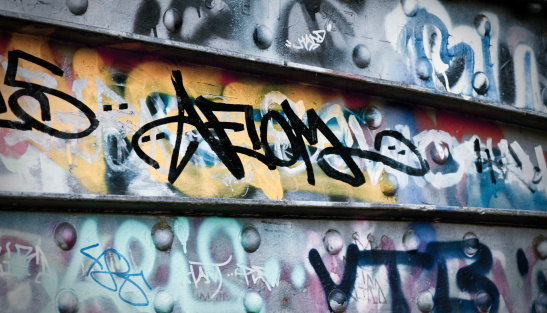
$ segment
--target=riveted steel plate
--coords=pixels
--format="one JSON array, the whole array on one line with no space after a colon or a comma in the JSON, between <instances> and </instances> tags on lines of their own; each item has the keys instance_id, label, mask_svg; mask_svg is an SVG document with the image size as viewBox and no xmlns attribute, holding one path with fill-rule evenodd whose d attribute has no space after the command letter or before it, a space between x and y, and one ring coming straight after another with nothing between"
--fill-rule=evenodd
<instances>
[{"instance_id":1,"label":"riveted steel plate","mask_svg":"<svg viewBox=\"0 0 547 313\"><path fill-rule=\"evenodd\" d=\"M145 54L131 53L105 47L91 47L14 33L3 33L0 58L2 62L0 150L0 189L5 207L28 197L99 200L154 202L154 197L162 197L162 202L215 202L230 199L256 207L258 203L296 208L294 212L300 213L295 201L316 203L335 216L340 203L354 212L387 203L399 208L429 211L491 213L497 209L517 215L518 210L534 211L539 218L546 207L547 189L545 151L547 137L542 131L514 126L467 115L402 103L361 93L297 83L272 77L254 75ZM257 208L247 213L266 214L269 208Z\"/></svg>"},{"instance_id":2,"label":"riveted steel plate","mask_svg":"<svg viewBox=\"0 0 547 313\"><path fill-rule=\"evenodd\" d=\"M158 44L250 61L247 67L254 68L257 62L278 64L288 69L307 69L313 72L377 83L389 87L398 87L428 94L441 94L461 100L471 99L479 103L493 104L500 103L526 111L546 112L545 54L547 41L544 2L488 1L386 0L305 0L241 1L231 0L181 1L177 0L105 1L72 0L66 1L4 1L0 6L0 16L19 19L18 28L23 32L30 32L32 21L46 24L43 34L54 33L56 28L84 31Z\"/></svg>"},{"instance_id":3,"label":"riveted steel plate","mask_svg":"<svg viewBox=\"0 0 547 313\"><path fill-rule=\"evenodd\" d=\"M436 312L449 310L453 312L541 312L545 308L547 241L544 230L503 227L489 227L458 224L360 221L296 220L228 218L196 218L161 216L36 214L3 212L0 222L0 301L3 312L129 312L338 312Z\"/></svg>"}]
</instances>

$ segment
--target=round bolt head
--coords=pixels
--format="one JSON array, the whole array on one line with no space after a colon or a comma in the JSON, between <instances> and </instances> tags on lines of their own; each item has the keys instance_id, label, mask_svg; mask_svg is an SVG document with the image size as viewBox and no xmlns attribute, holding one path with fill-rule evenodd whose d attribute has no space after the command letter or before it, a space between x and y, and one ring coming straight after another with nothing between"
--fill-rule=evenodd
<instances>
[{"instance_id":1,"label":"round bolt head","mask_svg":"<svg viewBox=\"0 0 547 313\"><path fill-rule=\"evenodd\" d=\"M540 260L544 260L547 259L547 239L544 235L540 235L536 237L535 237L533 241L533 243L534 251L536 255Z\"/></svg>"},{"instance_id":2,"label":"round bolt head","mask_svg":"<svg viewBox=\"0 0 547 313\"><path fill-rule=\"evenodd\" d=\"M171 294L165 291L160 291L155 295L154 302L154 308L157 313L171 313L174 307L174 300Z\"/></svg>"},{"instance_id":3,"label":"round bolt head","mask_svg":"<svg viewBox=\"0 0 547 313\"><path fill-rule=\"evenodd\" d=\"M261 238L259 233L254 226L247 226L242 229L242 230L240 234L240 238L241 244L243 248L246 252L252 253L256 251L259 247L261 242Z\"/></svg>"},{"instance_id":4,"label":"round bolt head","mask_svg":"<svg viewBox=\"0 0 547 313\"><path fill-rule=\"evenodd\" d=\"M161 251L165 251L170 249L174 239L174 234L170 226L164 222L160 222L153 226L151 234L153 242L157 249Z\"/></svg>"},{"instance_id":5,"label":"round bolt head","mask_svg":"<svg viewBox=\"0 0 547 313\"><path fill-rule=\"evenodd\" d=\"M292 284L296 289L300 290L304 288L306 284L306 276L307 276L305 267L301 264L297 264L299 265L294 266L291 272L291 276L290 276Z\"/></svg>"},{"instance_id":6,"label":"round bolt head","mask_svg":"<svg viewBox=\"0 0 547 313\"><path fill-rule=\"evenodd\" d=\"M490 311L492 304L491 298L490 298L489 294L483 291L481 291L476 294L474 299L473 302L475 308L477 312L482 313L486 313Z\"/></svg>"},{"instance_id":7,"label":"round bolt head","mask_svg":"<svg viewBox=\"0 0 547 313\"><path fill-rule=\"evenodd\" d=\"M542 4L540 3L533 2L529 2L527 3L526 4L526 8L528 12L532 14L536 14L540 12L542 9Z\"/></svg>"},{"instance_id":8,"label":"round bolt head","mask_svg":"<svg viewBox=\"0 0 547 313\"><path fill-rule=\"evenodd\" d=\"M384 173L380 178L380 188L383 194L387 196L391 196L395 195L398 189L398 180L396 176L390 173Z\"/></svg>"},{"instance_id":9,"label":"round bolt head","mask_svg":"<svg viewBox=\"0 0 547 313\"><path fill-rule=\"evenodd\" d=\"M426 57L421 57L417 62L416 71L419 78L425 81L429 80L431 78L432 72L433 71L431 63Z\"/></svg>"},{"instance_id":10,"label":"round bolt head","mask_svg":"<svg viewBox=\"0 0 547 313\"><path fill-rule=\"evenodd\" d=\"M489 82L488 78L485 73L481 72L478 72L474 74L473 81L473 87L476 92L480 95L485 95L488 90L489 86Z\"/></svg>"},{"instance_id":11,"label":"round bolt head","mask_svg":"<svg viewBox=\"0 0 547 313\"><path fill-rule=\"evenodd\" d=\"M60 313L74 313L78 311L79 307L79 300L75 293L71 290L62 290L57 296L57 307Z\"/></svg>"},{"instance_id":12,"label":"round bolt head","mask_svg":"<svg viewBox=\"0 0 547 313\"><path fill-rule=\"evenodd\" d=\"M342 249L344 245L344 242L342 237L338 231L334 230L331 229L326 232L324 236L323 241L325 248L329 254L333 255L337 255Z\"/></svg>"},{"instance_id":13,"label":"round bolt head","mask_svg":"<svg viewBox=\"0 0 547 313\"><path fill-rule=\"evenodd\" d=\"M56 227L54 233L54 239L58 247L64 250L70 250L75 244L77 240L77 234L75 229L70 223L63 222Z\"/></svg>"},{"instance_id":14,"label":"round bolt head","mask_svg":"<svg viewBox=\"0 0 547 313\"><path fill-rule=\"evenodd\" d=\"M364 110L363 117L369 129L377 129L381 125L383 118L382 114L379 109L373 106L369 106Z\"/></svg>"},{"instance_id":15,"label":"round bolt head","mask_svg":"<svg viewBox=\"0 0 547 313\"><path fill-rule=\"evenodd\" d=\"M464 236L462 240L462 248L464 253L469 257L473 257L477 252L479 248L479 241L476 235L472 232L467 232Z\"/></svg>"},{"instance_id":16,"label":"round bolt head","mask_svg":"<svg viewBox=\"0 0 547 313\"><path fill-rule=\"evenodd\" d=\"M368 66L370 64L371 58L371 53L369 49L365 45L361 44L358 45L354 47L353 54L352 53L353 60L356 66L360 68L364 68Z\"/></svg>"},{"instance_id":17,"label":"round bolt head","mask_svg":"<svg viewBox=\"0 0 547 313\"><path fill-rule=\"evenodd\" d=\"M212 9L214 8L216 4L216 0L204 0L205 4L208 9Z\"/></svg>"},{"instance_id":18,"label":"round bolt head","mask_svg":"<svg viewBox=\"0 0 547 313\"><path fill-rule=\"evenodd\" d=\"M328 298L328 300L329 306L332 312L336 313L340 313L344 312L347 308L348 304L347 297L344 292L338 289L334 289L329 293Z\"/></svg>"},{"instance_id":19,"label":"round bolt head","mask_svg":"<svg viewBox=\"0 0 547 313\"><path fill-rule=\"evenodd\" d=\"M547 50L547 32L544 32L541 37L541 43L542 49Z\"/></svg>"},{"instance_id":20,"label":"round bolt head","mask_svg":"<svg viewBox=\"0 0 547 313\"><path fill-rule=\"evenodd\" d=\"M430 149L430 153L432 158L434 162L441 165L445 163L448 159L450 155L448 144L444 142L435 142L431 144Z\"/></svg>"},{"instance_id":21,"label":"round bolt head","mask_svg":"<svg viewBox=\"0 0 547 313\"><path fill-rule=\"evenodd\" d=\"M406 250L410 252L416 251L420 248L421 240L418 235L413 229L406 231L402 239L403 245L405 249Z\"/></svg>"},{"instance_id":22,"label":"round bolt head","mask_svg":"<svg viewBox=\"0 0 547 313\"><path fill-rule=\"evenodd\" d=\"M245 309L247 313L256 313L260 312L263 306L263 300L262 298L257 292L253 291L247 291L244 296L243 299L243 304Z\"/></svg>"},{"instance_id":23,"label":"round bolt head","mask_svg":"<svg viewBox=\"0 0 547 313\"><path fill-rule=\"evenodd\" d=\"M85 13L88 7L88 0L66 0L66 4L70 11L75 15L81 15Z\"/></svg>"},{"instance_id":24,"label":"round bolt head","mask_svg":"<svg viewBox=\"0 0 547 313\"><path fill-rule=\"evenodd\" d=\"M536 311L536 313L547 313L547 294L545 293L539 293L539 294L536 299L534 304Z\"/></svg>"},{"instance_id":25,"label":"round bolt head","mask_svg":"<svg viewBox=\"0 0 547 313\"><path fill-rule=\"evenodd\" d=\"M481 14L476 17L474 22L475 26L476 29L480 36L483 37L490 35L491 29L491 24L489 20L485 15Z\"/></svg>"},{"instance_id":26,"label":"round bolt head","mask_svg":"<svg viewBox=\"0 0 547 313\"><path fill-rule=\"evenodd\" d=\"M410 17L415 16L418 10L418 1L416 0L401 0L401 6L405 14Z\"/></svg>"},{"instance_id":27,"label":"round bolt head","mask_svg":"<svg viewBox=\"0 0 547 313\"><path fill-rule=\"evenodd\" d=\"M170 9L166 10L163 16L163 21L164 25L167 29L169 31L173 33L178 31L180 28L182 24L182 16L180 12L175 8L168 8Z\"/></svg>"},{"instance_id":28,"label":"round bolt head","mask_svg":"<svg viewBox=\"0 0 547 313\"><path fill-rule=\"evenodd\" d=\"M428 313L432 311L434 304L434 302L432 294L428 291L423 291L418 295L417 302L417 306L419 310L423 313Z\"/></svg>"},{"instance_id":29,"label":"round bolt head","mask_svg":"<svg viewBox=\"0 0 547 313\"><path fill-rule=\"evenodd\" d=\"M273 34L269 28L267 26L263 25L259 25L257 28L256 26L253 36L254 41L257 46L261 49L266 49L270 47L273 41Z\"/></svg>"},{"instance_id":30,"label":"round bolt head","mask_svg":"<svg viewBox=\"0 0 547 313\"><path fill-rule=\"evenodd\" d=\"M547 106L547 87L544 87L541 94L542 98L542 99L544 106Z\"/></svg>"}]
</instances>

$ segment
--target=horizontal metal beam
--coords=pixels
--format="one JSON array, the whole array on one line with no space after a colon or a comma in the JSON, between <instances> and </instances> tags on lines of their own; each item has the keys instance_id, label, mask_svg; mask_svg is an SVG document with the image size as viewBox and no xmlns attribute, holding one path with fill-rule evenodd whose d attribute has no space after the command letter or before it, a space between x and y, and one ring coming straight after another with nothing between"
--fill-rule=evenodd
<instances>
[{"instance_id":1,"label":"horizontal metal beam","mask_svg":"<svg viewBox=\"0 0 547 313\"><path fill-rule=\"evenodd\" d=\"M213 48L176 41L105 29L100 29L88 26L84 28L74 23L57 21L54 25L47 19L0 10L0 26L4 30L44 36L89 45L106 47L127 51L148 53L168 59L195 62L235 70L333 88L338 88L396 100L411 105L429 106L439 109L471 114L475 116L542 131L547 131L547 113L530 110L446 92L437 91L433 93L429 89L382 79L372 78L301 64L251 56L238 53L230 53Z\"/></svg>"},{"instance_id":2,"label":"horizontal metal beam","mask_svg":"<svg viewBox=\"0 0 547 313\"><path fill-rule=\"evenodd\" d=\"M17 211L24 209L39 211L71 213L100 213L201 216L260 217L310 219L350 219L373 220L420 221L474 224L505 225L527 227L547 227L547 212L499 209L426 205L343 202L299 201L284 201L229 199L215 199L184 197L159 197L124 195L70 195L0 192L0 209Z\"/></svg>"},{"instance_id":3,"label":"horizontal metal beam","mask_svg":"<svg viewBox=\"0 0 547 313\"><path fill-rule=\"evenodd\" d=\"M8 212L0 220L0 246L2 250L2 283L11 287L2 306L5 312L17 311L34 312L48 311L75 312L103 311L134 312L360 312L371 309L384 312L449 310L457 312L542 312L547 296L542 287L547 256L545 229L483 226L458 224L336 220L296 220L243 218L144 216L86 214L32 214Z\"/></svg>"}]
</instances>

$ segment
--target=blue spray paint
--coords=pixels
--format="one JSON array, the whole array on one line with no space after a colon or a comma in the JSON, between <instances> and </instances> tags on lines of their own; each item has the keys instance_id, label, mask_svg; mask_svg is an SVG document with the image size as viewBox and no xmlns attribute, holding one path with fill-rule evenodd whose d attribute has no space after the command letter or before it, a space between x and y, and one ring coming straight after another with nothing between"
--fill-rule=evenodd
<instances>
[{"instance_id":1,"label":"blue spray paint","mask_svg":"<svg viewBox=\"0 0 547 313\"><path fill-rule=\"evenodd\" d=\"M402 45L403 51L407 49L407 44L413 36L416 56L416 62L417 72L420 79L419 84L424 87L434 89L435 85L433 79L433 68L428 58L424 48L424 42L423 33L426 25L431 25L436 27L441 31L440 53L440 57L443 62L450 66L450 62L456 58L461 57L465 60L465 67L463 77L466 83L462 95L473 96L473 91L472 84L474 65L474 52L468 44L464 43L459 43L448 49L448 42L449 34L446 25L436 16L428 12L424 9L419 9L416 14L404 27L399 36L399 41Z\"/></svg>"},{"instance_id":2,"label":"blue spray paint","mask_svg":"<svg viewBox=\"0 0 547 313\"><path fill-rule=\"evenodd\" d=\"M148 306L149 301L145 291L132 279L135 278L140 277L148 289L152 290L145 277L142 270L138 273L130 274L131 268L129 261L115 249L108 249L104 251L96 258L85 251L98 247L99 243L80 249L81 253L93 261L86 274L86 276L91 276L93 280L105 289L118 293L119 298L123 301L134 306ZM122 293L122 291L127 282L136 287L144 299L144 302L133 302L126 298ZM123 265L119 268L128 268L124 272L116 269L112 270L109 265L107 257L109 253L113 254L119 261L123 261ZM113 285L108 285L102 282L97 276L101 277L104 275L109 276ZM114 276L123 279L123 283L119 287ZM101 270L91 270L97 265Z\"/></svg>"}]
</instances>

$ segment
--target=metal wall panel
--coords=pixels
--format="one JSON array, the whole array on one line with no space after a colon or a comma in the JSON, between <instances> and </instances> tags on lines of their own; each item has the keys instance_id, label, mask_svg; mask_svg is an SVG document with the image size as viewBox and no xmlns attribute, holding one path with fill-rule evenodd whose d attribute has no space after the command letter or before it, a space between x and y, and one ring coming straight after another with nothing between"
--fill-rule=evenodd
<instances>
[{"instance_id":1,"label":"metal wall panel","mask_svg":"<svg viewBox=\"0 0 547 313\"><path fill-rule=\"evenodd\" d=\"M542 2L492 1L387 0L256 0L192 0L90 1L86 0L54 1L5 1L0 5L1 15L32 21L41 21L51 25L91 31L221 54L237 58L270 62L292 68L307 68L320 73L329 72L336 75L361 77L363 81L375 81L433 93L439 93L495 103L501 103L540 112L546 112L545 72L546 28Z\"/></svg>"},{"instance_id":2,"label":"metal wall panel","mask_svg":"<svg viewBox=\"0 0 547 313\"><path fill-rule=\"evenodd\" d=\"M118 195L181 198L237 199L365 203L389 203L401 205L422 205L427 209L451 210L469 206L478 210L495 209L545 211L547 190L545 154L546 140L545 133L440 110L403 104L385 99L337 89L318 87L194 64L100 47L92 48L14 33L3 35L2 59L4 82L0 89L6 103L2 117L1 190L5 196L56 194L61 196L84 195Z\"/></svg>"},{"instance_id":3,"label":"metal wall panel","mask_svg":"<svg viewBox=\"0 0 547 313\"><path fill-rule=\"evenodd\" d=\"M403 0L197 1L159 0L127 1L43 1L18 0L0 2L0 304L1 312L529 312L547 312L547 238L544 231L547 219L547 113L546 46L544 2Z\"/></svg>"},{"instance_id":4,"label":"metal wall panel","mask_svg":"<svg viewBox=\"0 0 547 313\"><path fill-rule=\"evenodd\" d=\"M0 301L4 312L302 312L403 312L544 312L546 308L547 241L544 230L435 223L423 223L352 221L208 218L112 215L2 213L0 224Z\"/></svg>"}]
</instances>

